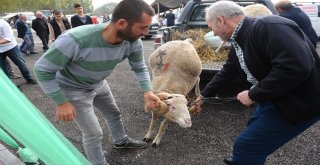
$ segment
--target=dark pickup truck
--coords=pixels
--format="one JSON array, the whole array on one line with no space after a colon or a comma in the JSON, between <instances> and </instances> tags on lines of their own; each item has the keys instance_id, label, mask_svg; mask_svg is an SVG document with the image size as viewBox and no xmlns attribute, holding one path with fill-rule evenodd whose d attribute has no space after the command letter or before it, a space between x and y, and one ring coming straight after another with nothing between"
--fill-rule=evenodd
<instances>
[{"instance_id":1,"label":"dark pickup truck","mask_svg":"<svg viewBox=\"0 0 320 165\"><path fill-rule=\"evenodd\" d=\"M205 19L205 9L218 0L200 1L202 0L191 0L186 4L181 13L178 19L173 27L166 27L159 29L160 37L157 38L155 42L155 48L164 43L172 40L171 35L173 31L177 31L181 33L185 32L186 30L193 29L207 29L208 27L207 23ZM217 72L219 72L224 62L211 62L207 63L203 63L202 70L200 77L201 81L200 82L200 88L203 88L212 78ZM255 4L262 4L266 6L273 14L277 14L277 11L274 6L271 0L232 0L241 6L245 6ZM231 85L230 89L228 89L228 92L224 91L223 93L230 93L226 95L232 95L242 89L238 89L239 88L248 86L247 85L245 80L236 79L233 83L238 85ZM237 89L233 88L235 86Z\"/></svg>"}]
</instances>

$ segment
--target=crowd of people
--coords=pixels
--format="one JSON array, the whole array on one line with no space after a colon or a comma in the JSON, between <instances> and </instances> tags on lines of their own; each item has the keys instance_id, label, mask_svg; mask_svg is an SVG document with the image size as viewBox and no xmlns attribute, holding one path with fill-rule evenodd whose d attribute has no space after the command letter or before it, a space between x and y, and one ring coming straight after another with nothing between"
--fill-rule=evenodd
<instances>
[{"instance_id":1,"label":"crowd of people","mask_svg":"<svg viewBox=\"0 0 320 165\"><path fill-rule=\"evenodd\" d=\"M148 33L148 28L155 13L152 7L142 0L123 0L115 7L109 24L87 25L92 23L90 17L84 13L81 4L74 4L75 14L71 19L71 24L63 18L60 11L54 10L53 17L49 22L40 11L36 11L36 19L32 21L32 27L42 42L44 54L37 61L33 69L37 82L33 78L21 54L36 54L32 33L26 23L24 14L20 16L16 24L19 38L23 38L23 42L19 49L9 23L0 19L0 67L11 78L20 78L13 71L7 57L11 59L18 67L26 81L31 84L38 84L41 88L56 105L56 118L61 121L75 121L82 134L82 143L88 160L95 165L104 165L109 163L102 147L102 139L103 131L94 110L98 110L103 116L114 144L113 148L143 148L147 146L146 142L130 138L124 130L120 110L105 79L121 61L127 58L143 92L143 96L146 109L153 109L160 104L160 99L153 92L149 73L144 58L142 42L140 38ZM253 86L237 94L237 100L246 106L256 105L256 109L248 121L247 126L234 142L232 154L223 161L227 164L234 164L259 165L265 163L267 156L286 143L320 120L320 59L316 49L318 39L311 25L310 19L299 8L295 7L287 0L281 0L275 6L280 15L276 15L253 18L244 16L242 7L231 1L219 1L212 4L206 11L206 19L211 30L224 41L230 41L232 46L229 52L227 61L219 73L217 73L201 92L195 103L198 112L202 111L203 98L212 97L227 85L229 81L237 76L241 76ZM169 12L166 16L170 27L175 18ZM55 43L48 48L49 39Z\"/></svg>"},{"instance_id":2,"label":"crowd of people","mask_svg":"<svg viewBox=\"0 0 320 165\"><path fill-rule=\"evenodd\" d=\"M30 74L29 69L26 67L23 55L39 54L38 53L35 48L34 39L31 29L34 30L41 41L43 46L43 52L46 52L49 48L49 39L53 42L55 41L57 37L67 30L79 26L87 24L93 24L90 16L84 14L81 4L77 3L73 5L76 13L71 19L72 27L70 24L68 19L62 15L60 11L56 10L52 11L53 18L49 17L45 17L41 11L36 11L36 18L32 21L31 28L27 23L27 16L24 14L20 14L14 23L14 25L17 30L17 37L22 39L23 41L18 50L13 53L8 54L4 52L1 54L7 54L0 57L4 59L0 61L2 70L12 79L18 79L22 77L15 73L11 63L9 59L20 69L22 74L26 79L28 83L37 84L36 81L34 81L26 75ZM1 34L3 38L0 39L5 39L5 37L9 36L8 40L1 45L0 50L2 47L6 50L9 44L13 45L17 45L17 42L14 37L10 26L10 24L8 28L6 22L2 22L1 26L2 30ZM19 59L19 63L15 60L12 59ZM6 32L8 34L3 34Z\"/></svg>"}]
</instances>

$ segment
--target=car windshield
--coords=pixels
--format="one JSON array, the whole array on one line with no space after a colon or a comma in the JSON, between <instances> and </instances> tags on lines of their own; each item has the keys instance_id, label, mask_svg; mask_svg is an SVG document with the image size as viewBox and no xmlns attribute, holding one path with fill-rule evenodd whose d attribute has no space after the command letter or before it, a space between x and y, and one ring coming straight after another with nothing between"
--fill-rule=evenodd
<instances>
[{"instance_id":1,"label":"car windshield","mask_svg":"<svg viewBox=\"0 0 320 165\"><path fill-rule=\"evenodd\" d=\"M50 17L51 15L51 11L49 10L41 10L44 16L45 14L46 17Z\"/></svg>"},{"instance_id":2,"label":"car windshield","mask_svg":"<svg viewBox=\"0 0 320 165\"><path fill-rule=\"evenodd\" d=\"M36 18L34 15L27 15L27 20L32 20Z\"/></svg>"}]
</instances>

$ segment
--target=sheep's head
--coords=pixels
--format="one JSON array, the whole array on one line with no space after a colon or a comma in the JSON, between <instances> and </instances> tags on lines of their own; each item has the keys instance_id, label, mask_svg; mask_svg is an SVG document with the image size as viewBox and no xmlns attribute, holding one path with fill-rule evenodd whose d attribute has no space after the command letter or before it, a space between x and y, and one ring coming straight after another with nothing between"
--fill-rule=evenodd
<instances>
[{"instance_id":1,"label":"sheep's head","mask_svg":"<svg viewBox=\"0 0 320 165\"><path fill-rule=\"evenodd\" d=\"M159 93L158 93L157 95L162 101L162 102L157 111L159 112L154 111L154 113L156 113L160 115L165 117L167 119L180 125L181 127L186 128L191 127L192 124L190 114L187 105L187 100L185 96L180 94Z\"/></svg>"}]
</instances>

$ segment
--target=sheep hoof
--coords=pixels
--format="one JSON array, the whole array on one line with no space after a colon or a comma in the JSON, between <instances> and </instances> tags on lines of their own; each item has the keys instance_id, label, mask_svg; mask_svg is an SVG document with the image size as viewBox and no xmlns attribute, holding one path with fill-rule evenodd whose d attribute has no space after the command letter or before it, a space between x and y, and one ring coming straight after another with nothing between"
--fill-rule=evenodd
<instances>
[{"instance_id":1,"label":"sheep hoof","mask_svg":"<svg viewBox=\"0 0 320 165\"><path fill-rule=\"evenodd\" d=\"M147 142L151 142L152 140L152 138L143 138L143 141Z\"/></svg>"},{"instance_id":2,"label":"sheep hoof","mask_svg":"<svg viewBox=\"0 0 320 165\"><path fill-rule=\"evenodd\" d=\"M152 147L157 148L159 145L160 144L152 143Z\"/></svg>"}]
</instances>

